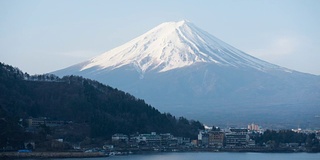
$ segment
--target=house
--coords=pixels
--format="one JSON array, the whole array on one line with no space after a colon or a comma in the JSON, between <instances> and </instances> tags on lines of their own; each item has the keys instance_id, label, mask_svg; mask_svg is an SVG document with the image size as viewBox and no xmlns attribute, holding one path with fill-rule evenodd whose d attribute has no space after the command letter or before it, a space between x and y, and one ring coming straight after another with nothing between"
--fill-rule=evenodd
<instances>
[{"instance_id":1,"label":"house","mask_svg":"<svg viewBox=\"0 0 320 160\"><path fill-rule=\"evenodd\" d=\"M39 118L30 118L26 119L28 126L29 127L39 127L41 125L45 125L49 127L53 127L60 126L66 124L66 122L64 121L55 120L51 120L45 117L41 117Z\"/></svg>"},{"instance_id":2,"label":"house","mask_svg":"<svg viewBox=\"0 0 320 160\"><path fill-rule=\"evenodd\" d=\"M112 142L118 143L122 142L123 143L127 143L128 141L128 136L123 134L116 134L112 135Z\"/></svg>"},{"instance_id":3,"label":"house","mask_svg":"<svg viewBox=\"0 0 320 160\"><path fill-rule=\"evenodd\" d=\"M183 144L187 144L190 143L190 138L181 137L177 137L177 140L179 145Z\"/></svg>"},{"instance_id":4,"label":"house","mask_svg":"<svg viewBox=\"0 0 320 160\"><path fill-rule=\"evenodd\" d=\"M35 148L35 142L33 141L27 141L29 142L24 142L24 148L28 150L34 150Z\"/></svg>"},{"instance_id":5,"label":"house","mask_svg":"<svg viewBox=\"0 0 320 160\"><path fill-rule=\"evenodd\" d=\"M199 131L198 136L198 144L204 146L208 146L209 142L209 135L207 131Z\"/></svg>"}]
</instances>

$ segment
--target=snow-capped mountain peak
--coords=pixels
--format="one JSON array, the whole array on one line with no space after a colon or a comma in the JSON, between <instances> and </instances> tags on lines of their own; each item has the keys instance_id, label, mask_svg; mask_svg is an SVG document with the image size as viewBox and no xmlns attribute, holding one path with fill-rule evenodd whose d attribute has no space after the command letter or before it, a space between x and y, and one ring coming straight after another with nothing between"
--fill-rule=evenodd
<instances>
[{"instance_id":1,"label":"snow-capped mountain peak","mask_svg":"<svg viewBox=\"0 0 320 160\"><path fill-rule=\"evenodd\" d=\"M225 124L227 122L237 124L242 122L246 124L253 121L261 123L274 124L280 123L285 124L292 124L298 122L307 122L307 127L311 122L318 125L313 116L315 114L319 115L320 93L319 77L294 71L274 65L253 57L225 43L187 21L169 22L161 24L142 35L124 44L88 61L53 72L57 76L77 75L92 79L122 90L143 99L161 111L178 116L184 116L193 119L198 119L208 124L213 123ZM306 116L296 116L298 114Z\"/></svg>"},{"instance_id":2,"label":"snow-capped mountain peak","mask_svg":"<svg viewBox=\"0 0 320 160\"><path fill-rule=\"evenodd\" d=\"M219 65L224 65L238 67L252 67L261 70L273 68L279 68L279 67L255 58L236 49L197 27L190 22L185 20L175 22L169 22L163 23L152 29L146 33L120 46L98 56L85 63L85 64L81 69L81 71L88 69L92 67L97 67L101 69L115 69L127 65L133 66L138 72L143 74L147 71L154 70L162 72L191 65L197 63L213 63Z\"/></svg>"}]
</instances>

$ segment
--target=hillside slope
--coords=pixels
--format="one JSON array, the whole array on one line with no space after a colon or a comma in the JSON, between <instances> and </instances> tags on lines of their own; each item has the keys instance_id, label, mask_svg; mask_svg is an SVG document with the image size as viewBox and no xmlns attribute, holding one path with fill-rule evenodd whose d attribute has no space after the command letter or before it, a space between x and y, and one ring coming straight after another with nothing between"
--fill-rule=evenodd
<instances>
[{"instance_id":1,"label":"hillside slope","mask_svg":"<svg viewBox=\"0 0 320 160\"><path fill-rule=\"evenodd\" d=\"M156 132L163 133L171 133L177 136L194 137L197 135L198 129L203 127L198 121L189 121L182 117L177 119L169 114L160 113L159 111L147 104L142 100L136 98L129 94L124 92L91 80L76 76L66 76L61 79L51 75L31 76L19 70L8 65L0 64L0 118L1 131L5 132L1 135L0 139L6 139L14 135L9 130L15 130L17 134L22 128L18 126L19 119L25 119L31 117L37 118L40 117L46 117L53 120L72 121L73 123L89 125L90 131L87 137L102 137L110 140L112 134L119 133L130 134L139 132L142 133ZM16 137L8 139L19 139Z\"/></svg>"}]
</instances>

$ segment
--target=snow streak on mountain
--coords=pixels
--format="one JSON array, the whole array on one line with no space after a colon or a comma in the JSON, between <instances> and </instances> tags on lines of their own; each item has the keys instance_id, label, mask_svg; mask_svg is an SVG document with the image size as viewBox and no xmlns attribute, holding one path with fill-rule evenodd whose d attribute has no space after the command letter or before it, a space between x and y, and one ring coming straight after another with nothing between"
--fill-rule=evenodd
<instances>
[{"instance_id":1,"label":"snow streak on mountain","mask_svg":"<svg viewBox=\"0 0 320 160\"><path fill-rule=\"evenodd\" d=\"M78 75L93 79L128 92L152 105L161 111L171 113L175 115L200 120L208 124L224 125L228 123L245 125L249 123L272 124L281 122L280 126L291 127L316 124L315 116L320 114L320 77L291 70L260 60L229 45L197 27L188 21L181 21L177 22L168 22L161 24L142 35L120 46L102 54L92 59L55 72L58 76L71 75Z\"/></svg>"},{"instance_id":2,"label":"snow streak on mountain","mask_svg":"<svg viewBox=\"0 0 320 160\"><path fill-rule=\"evenodd\" d=\"M135 67L137 71L143 74L144 72L153 70L162 72L191 65L197 63L214 63L218 65L222 65L238 67L250 67L261 70L278 69L281 68L253 57L225 43L187 21L180 21L178 22L168 22L161 24L153 29L123 45L120 46L92 59L81 68L81 71L94 67L99 66L100 69L115 69L127 65L131 65Z\"/></svg>"}]
</instances>

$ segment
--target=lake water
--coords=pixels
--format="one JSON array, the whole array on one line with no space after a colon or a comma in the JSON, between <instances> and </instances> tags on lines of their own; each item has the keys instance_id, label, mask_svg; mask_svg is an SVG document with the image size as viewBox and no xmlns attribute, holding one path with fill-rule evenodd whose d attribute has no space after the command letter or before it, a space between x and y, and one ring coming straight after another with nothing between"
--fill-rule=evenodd
<instances>
[{"instance_id":1,"label":"lake water","mask_svg":"<svg viewBox=\"0 0 320 160\"><path fill-rule=\"evenodd\" d=\"M172 152L174 153L169 153L147 154L138 155L120 156L115 156L100 158L81 158L81 160L320 160L320 153L239 153L217 152L186 152L182 153L176 152ZM75 158L70 158L72 159L64 159L67 160L75 160ZM63 160L61 159L54 159L57 160Z\"/></svg>"}]
</instances>

